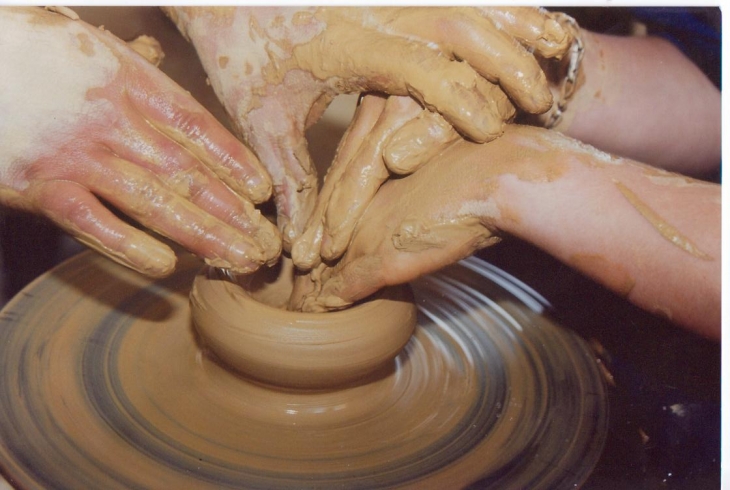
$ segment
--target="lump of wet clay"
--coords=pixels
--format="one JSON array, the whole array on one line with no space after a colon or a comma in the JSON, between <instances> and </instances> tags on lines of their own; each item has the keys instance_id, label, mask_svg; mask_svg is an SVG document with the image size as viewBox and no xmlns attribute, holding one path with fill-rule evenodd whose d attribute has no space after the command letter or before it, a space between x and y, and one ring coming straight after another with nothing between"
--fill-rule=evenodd
<instances>
[{"instance_id":1,"label":"lump of wet clay","mask_svg":"<svg viewBox=\"0 0 730 490\"><path fill-rule=\"evenodd\" d=\"M196 276L190 296L192 321L205 349L212 353L226 365L247 376L273 385L290 388L327 389L363 382L385 371L412 336L416 322L416 309L410 287L405 285L383 289L371 298L346 310L324 313L305 313L283 309L290 296L293 283L293 268L289 261L271 269L263 269L252 275L235 277L215 268L207 267Z\"/></svg>"},{"instance_id":2,"label":"lump of wet clay","mask_svg":"<svg viewBox=\"0 0 730 490\"><path fill-rule=\"evenodd\" d=\"M134 51L142 56L155 66L159 67L165 55L159 42L153 37L145 35L141 35L126 44Z\"/></svg>"}]
</instances>

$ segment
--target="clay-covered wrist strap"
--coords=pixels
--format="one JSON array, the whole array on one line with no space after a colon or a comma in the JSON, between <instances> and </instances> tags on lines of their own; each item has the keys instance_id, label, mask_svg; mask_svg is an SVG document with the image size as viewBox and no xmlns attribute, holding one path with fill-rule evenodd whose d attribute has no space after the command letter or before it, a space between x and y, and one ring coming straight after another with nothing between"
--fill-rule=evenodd
<instances>
[{"instance_id":1,"label":"clay-covered wrist strap","mask_svg":"<svg viewBox=\"0 0 730 490\"><path fill-rule=\"evenodd\" d=\"M567 71L560 87L560 95L558 100L554 103L545 125L548 129L555 127L561 120L567 106L568 102L573 95L577 85L577 79L584 53L584 45L577 22L571 17L566 14L558 12L554 14L554 18L573 36L573 41L569 53Z\"/></svg>"}]
</instances>

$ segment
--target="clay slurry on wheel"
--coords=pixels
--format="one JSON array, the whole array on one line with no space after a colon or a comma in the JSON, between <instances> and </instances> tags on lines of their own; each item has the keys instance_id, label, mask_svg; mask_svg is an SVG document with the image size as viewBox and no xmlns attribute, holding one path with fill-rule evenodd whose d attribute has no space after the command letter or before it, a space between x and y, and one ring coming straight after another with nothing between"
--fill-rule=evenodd
<instances>
[{"instance_id":1,"label":"clay slurry on wheel","mask_svg":"<svg viewBox=\"0 0 730 490\"><path fill-rule=\"evenodd\" d=\"M195 259L183 258L175 275L153 282L91 253L84 253L31 284L2 311L0 325L0 469L19 488L343 488L461 488L477 482L480 489L567 488L584 482L601 452L606 429L606 396L593 356L581 339L554 324L545 314L542 301L509 276L473 258L412 283L418 314L416 331L388 373L368 383L330 390L283 390L247 379L204 352L192 327L188 302L189 287L201 264ZM56 305L66 305L61 315Z\"/></svg>"}]
</instances>

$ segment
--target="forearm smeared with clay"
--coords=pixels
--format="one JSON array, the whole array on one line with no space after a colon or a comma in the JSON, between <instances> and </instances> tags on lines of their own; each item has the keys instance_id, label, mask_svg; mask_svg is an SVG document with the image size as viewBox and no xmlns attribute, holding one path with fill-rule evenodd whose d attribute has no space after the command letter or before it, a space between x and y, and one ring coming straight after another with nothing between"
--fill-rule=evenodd
<instances>
[{"instance_id":1,"label":"forearm smeared with clay","mask_svg":"<svg viewBox=\"0 0 730 490\"><path fill-rule=\"evenodd\" d=\"M342 256L351 240L355 226L378 189L392 174L403 175L411 173L461 137L440 114L424 110L409 97L370 94L363 97L350 127L343 137L315 207L307 222L305 230L292 245L291 254L296 266L303 271L312 271L309 276L302 274L297 278L290 303L292 309L317 307L304 298L312 296L312 288L321 283L321 274L328 268L320 264L322 260L331 264ZM486 15L516 43L542 59L559 59L574 51L576 27L573 19L560 13L550 14L540 9L514 8L481 9L482 14ZM510 77L521 77L521 69L515 63L519 58L501 55L502 71ZM462 41L462 32L454 34L454 43L462 42L465 46L456 46L455 50L463 50L469 43ZM500 41L493 45L482 45L481 49L509 52L500 46ZM550 42L558 36L552 29L565 34L563 43ZM543 88L539 85L534 88L539 95Z\"/></svg>"},{"instance_id":2,"label":"forearm smeared with clay","mask_svg":"<svg viewBox=\"0 0 730 490\"><path fill-rule=\"evenodd\" d=\"M504 136L483 146L461 140L411 176L385 182L359 223L347 253L334 269L324 271L322 289L306 298L308 309L338 308L365 297L385 285L406 282L472 254L476 250L497 241L494 233L509 233L529 241L646 310L660 314L703 335L718 339L720 331L720 186L691 179L625 159L616 158L553 131L517 125L507 127Z\"/></svg>"}]
</instances>

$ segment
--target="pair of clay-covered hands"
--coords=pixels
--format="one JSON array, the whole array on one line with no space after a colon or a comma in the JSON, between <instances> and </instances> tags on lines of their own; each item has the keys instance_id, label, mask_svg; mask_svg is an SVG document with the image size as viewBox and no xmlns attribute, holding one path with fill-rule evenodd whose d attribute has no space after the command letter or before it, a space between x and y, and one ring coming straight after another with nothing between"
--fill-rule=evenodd
<instances>
[{"instance_id":1,"label":"pair of clay-covered hands","mask_svg":"<svg viewBox=\"0 0 730 490\"><path fill-rule=\"evenodd\" d=\"M549 12L531 8L167 8L166 12L196 48L214 88L248 147L244 146L188 94L112 34L67 16L35 8L0 8L0 57L3 61L0 98L0 200L4 205L42 213L86 244L124 264L154 277L166 274L174 269L175 255L167 245L116 217L109 207L115 208L144 226L181 244L214 265L245 273L277 260L283 244L305 271L344 254L357 223L382 182L392 175L412 172L461 135L479 143L496 139L517 108L534 114L548 110L553 100L535 56L558 59L567 52L572 39ZM304 135L338 93L376 92L397 97L366 95L340 146L317 200L317 180ZM280 231L255 208L274 194Z\"/></svg>"}]
</instances>

